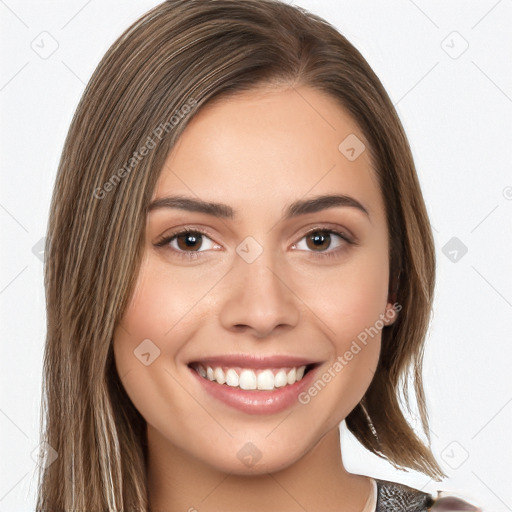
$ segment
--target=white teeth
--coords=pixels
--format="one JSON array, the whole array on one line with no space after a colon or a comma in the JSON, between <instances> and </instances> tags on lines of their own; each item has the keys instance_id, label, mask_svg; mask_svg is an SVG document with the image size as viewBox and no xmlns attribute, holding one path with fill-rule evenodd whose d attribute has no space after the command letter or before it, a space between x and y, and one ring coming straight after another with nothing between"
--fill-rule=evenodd
<instances>
[{"instance_id":1,"label":"white teeth","mask_svg":"<svg viewBox=\"0 0 512 512\"><path fill-rule=\"evenodd\" d=\"M257 379L257 388L260 390L272 390L274 387L274 376L272 371L269 369L258 374Z\"/></svg>"},{"instance_id":2,"label":"white teeth","mask_svg":"<svg viewBox=\"0 0 512 512\"><path fill-rule=\"evenodd\" d=\"M234 369L229 369L226 373L226 384L232 387L238 387L239 385L239 376Z\"/></svg>"},{"instance_id":3,"label":"white teeth","mask_svg":"<svg viewBox=\"0 0 512 512\"><path fill-rule=\"evenodd\" d=\"M224 371L219 367L218 367L214 369L214 377L216 381L220 384L224 384L226 380L225 379Z\"/></svg>"},{"instance_id":4,"label":"white teeth","mask_svg":"<svg viewBox=\"0 0 512 512\"><path fill-rule=\"evenodd\" d=\"M301 380L304 375L306 366L301 366L297 368L292 368L288 371L281 369L274 374L273 370L269 369L262 370L258 373L249 369L242 369L239 374L234 368L224 369L220 367L213 368L209 366L204 367L200 364L196 364L195 369L202 377L211 381L215 381L219 384L225 384L231 387L239 387L244 390L271 390L293 384Z\"/></svg>"},{"instance_id":5,"label":"white teeth","mask_svg":"<svg viewBox=\"0 0 512 512\"><path fill-rule=\"evenodd\" d=\"M241 389L248 390L253 390L257 388L257 380L256 376L254 372L250 370L242 370L240 377L239 385Z\"/></svg>"},{"instance_id":6,"label":"white teeth","mask_svg":"<svg viewBox=\"0 0 512 512\"><path fill-rule=\"evenodd\" d=\"M275 375L274 380L274 386L277 388L287 385L287 375L285 371L281 370Z\"/></svg>"}]
</instances>

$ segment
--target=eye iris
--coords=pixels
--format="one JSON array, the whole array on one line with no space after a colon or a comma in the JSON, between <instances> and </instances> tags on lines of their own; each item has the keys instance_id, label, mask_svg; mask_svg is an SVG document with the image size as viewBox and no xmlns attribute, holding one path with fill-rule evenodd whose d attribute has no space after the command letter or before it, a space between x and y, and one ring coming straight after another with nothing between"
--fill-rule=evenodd
<instances>
[{"instance_id":1,"label":"eye iris","mask_svg":"<svg viewBox=\"0 0 512 512\"><path fill-rule=\"evenodd\" d=\"M330 244L330 234L326 232L315 232L307 237L308 248L319 249L327 249ZM313 246L308 245L311 240L313 242Z\"/></svg>"},{"instance_id":2,"label":"eye iris","mask_svg":"<svg viewBox=\"0 0 512 512\"><path fill-rule=\"evenodd\" d=\"M182 250L188 250L192 249L192 250L196 251L200 248L202 240L202 235L199 233L184 233L176 237L178 246ZM180 242L184 240L184 244ZM193 247L196 245L198 247Z\"/></svg>"}]
</instances>

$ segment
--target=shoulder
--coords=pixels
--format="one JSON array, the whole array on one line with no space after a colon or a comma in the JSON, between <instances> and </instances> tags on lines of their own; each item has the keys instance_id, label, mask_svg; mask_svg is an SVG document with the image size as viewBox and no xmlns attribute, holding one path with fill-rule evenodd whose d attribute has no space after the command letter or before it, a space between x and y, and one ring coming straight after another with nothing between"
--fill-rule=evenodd
<instances>
[{"instance_id":1,"label":"shoulder","mask_svg":"<svg viewBox=\"0 0 512 512\"><path fill-rule=\"evenodd\" d=\"M377 499L376 512L425 512L429 511L434 512L481 512L481 510L473 505L457 497L448 495L440 492L436 498L430 494L399 483L379 479L375 479L377 486Z\"/></svg>"}]
</instances>

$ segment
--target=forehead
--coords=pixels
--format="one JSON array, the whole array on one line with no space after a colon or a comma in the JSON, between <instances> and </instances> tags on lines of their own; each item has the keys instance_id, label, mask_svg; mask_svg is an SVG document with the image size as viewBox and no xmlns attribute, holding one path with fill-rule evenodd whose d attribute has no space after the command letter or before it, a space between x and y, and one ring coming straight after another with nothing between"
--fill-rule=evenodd
<instances>
[{"instance_id":1,"label":"forehead","mask_svg":"<svg viewBox=\"0 0 512 512\"><path fill-rule=\"evenodd\" d=\"M336 100L323 93L305 86L284 88L262 88L214 101L204 106L191 120L169 155L159 178L153 198L179 194L198 197L205 200L231 204L238 211L281 214L283 204L289 204L300 198L330 193L340 193L356 197L370 211L370 218L382 216L384 206L365 139L356 122Z\"/></svg>"}]
</instances>

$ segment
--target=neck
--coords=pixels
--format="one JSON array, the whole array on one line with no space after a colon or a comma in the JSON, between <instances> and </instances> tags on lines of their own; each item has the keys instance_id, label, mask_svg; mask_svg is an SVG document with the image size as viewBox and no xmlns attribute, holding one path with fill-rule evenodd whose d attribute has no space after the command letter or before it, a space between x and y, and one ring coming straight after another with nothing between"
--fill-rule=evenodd
<instances>
[{"instance_id":1,"label":"neck","mask_svg":"<svg viewBox=\"0 0 512 512\"><path fill-rule=\"evenodd\" d=\"M349 473L345 470L341 455L339 428L332 429L310 450L302 457L284 469L275 472L258 475L236 475L222 472L180 450L165 439L148 424L147 430L149 455L148 466L148 488L152 512L240 512L241 508L245 512L273 512L315 510L335 510L339 512L361 512L370 492L368 477Z\"/></svg>"}]
</instances>

